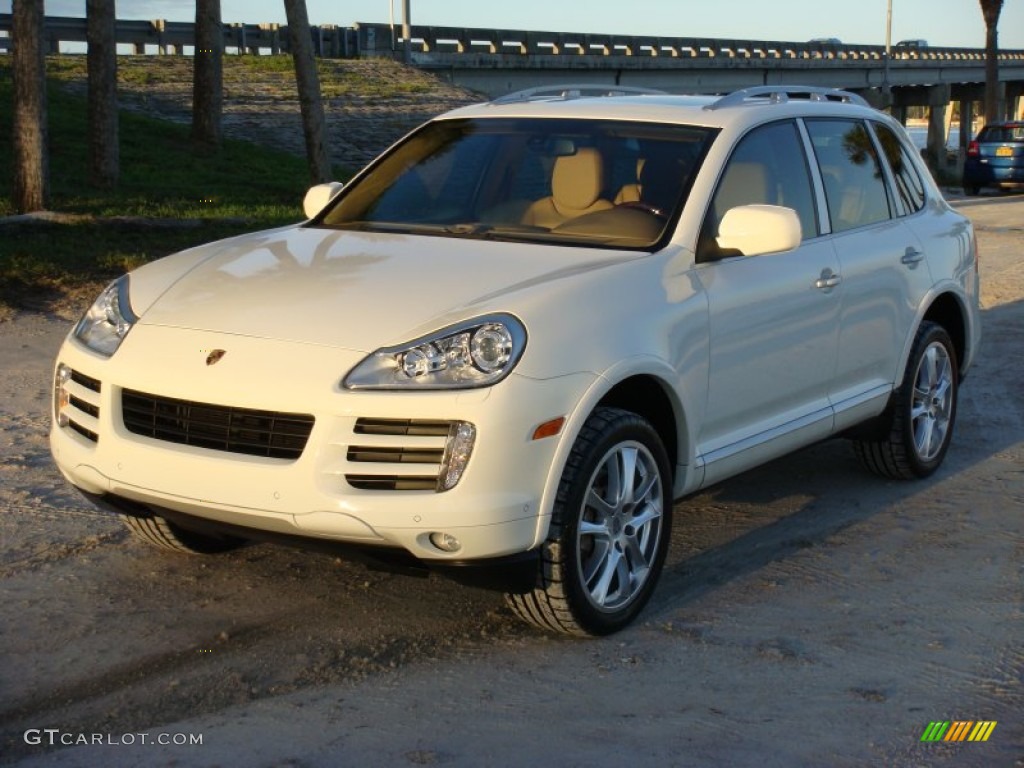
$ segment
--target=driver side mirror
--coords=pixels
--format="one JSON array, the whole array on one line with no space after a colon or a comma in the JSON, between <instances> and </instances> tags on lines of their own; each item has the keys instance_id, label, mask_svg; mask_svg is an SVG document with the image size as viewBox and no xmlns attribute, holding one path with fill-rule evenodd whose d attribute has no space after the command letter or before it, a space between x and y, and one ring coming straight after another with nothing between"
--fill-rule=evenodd
<instances>
[{"instance_id":1,"label":"driver side mirror","mask_svg":"<svg viewBox=\"0 0 1024 768\"><path fill-rule=\"evenodd\" d=\"M303 209L307 219L311 219L321 212L339 191L340 192L344 185L339 182L329 182L311 187L307 192L303 201Z\"/></svg>"}]
</instances>

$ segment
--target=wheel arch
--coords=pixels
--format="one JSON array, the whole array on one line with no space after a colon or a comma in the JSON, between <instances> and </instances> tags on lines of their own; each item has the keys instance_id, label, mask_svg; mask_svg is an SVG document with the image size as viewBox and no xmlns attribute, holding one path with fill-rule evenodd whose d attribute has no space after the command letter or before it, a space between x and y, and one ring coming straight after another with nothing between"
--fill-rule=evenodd
<instances>
[{"instance_id":1,"label":"wheel arch","mask_svg":"<svg viewBox=\"0 0 1024 768\"><path fill-rule=\"evenodd\" d=\"M958 371L962 380L969 359L968 352L969 336L967 311L960 298L955 293L948 291L937 296L924 313L921 322L933 322L943 327L953 342L957 358Z\"/></svg>"},{"instance_id":2,"label":"wheel arch","mask_svg":"<svg viewBox=\"0 0 1024 768\"><path fill-rule=\"evenodd\" d=\"M971 327L970 313L963 296L947 287L947 290L937 293L930 301L922 305L917 321L910 329L905 340L898 369L895 373L894 382L900 382L905 374L914 341L922 324L926 322L933 322L943 327L949 335L953 343L957 359L959 378L963 379L967 368L972 360L974 351L971 346L976 339L976 329Z\"/></svg>"},{"instance_id":3,"label":"wheel arch","mask_svg":"<svg viewBox=\"0 0 1024 768\"><path fill-rule=\"evenodd\" d=\"M648 421L658 434L665 449L673 475L672 479L674 484L680 457L680 444L685 438L685 421L681 418L682 406L670 393L670 389L662 379L649 374L636 374L617 383L603 395L594 407L615 407L635 413Z\"/></svg>"}]
</instances>

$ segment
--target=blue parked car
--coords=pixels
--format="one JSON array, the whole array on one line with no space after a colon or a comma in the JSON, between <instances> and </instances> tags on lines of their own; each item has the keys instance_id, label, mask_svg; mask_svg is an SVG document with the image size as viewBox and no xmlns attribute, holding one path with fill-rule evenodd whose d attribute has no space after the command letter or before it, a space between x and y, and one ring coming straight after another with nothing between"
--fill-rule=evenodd
<instances>
[{"instance_id":1,"label":"blue parked car","mask_svg":"<svg viewBox=\"0 0 1024 768\"><path fill-rule=\"evenodd\" d=\"M963 187L966 194L977 195L982 187L1024 187L1024 120L986 125L968 147L963 174Z\"/></svg>"}]
</instances>

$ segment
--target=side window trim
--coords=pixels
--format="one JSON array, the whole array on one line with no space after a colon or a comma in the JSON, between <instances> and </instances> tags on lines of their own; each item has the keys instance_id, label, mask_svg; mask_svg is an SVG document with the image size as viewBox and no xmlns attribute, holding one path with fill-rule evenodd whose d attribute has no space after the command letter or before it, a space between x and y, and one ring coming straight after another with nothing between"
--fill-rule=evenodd
<instances>
[{"instance_id":1,"label":"side window trim","mask_svg":"<svg viewBox=\"0 0 1024 768\"><path fill-rule=\"evenodd\" d=\"M832 228L823 181L820 168L809 133L806 126L804 118L798 118L796 122L803 146L805 158L812 181L818 227L820 236L827 236L832 234Z\"/></svg>"}]
</instances>

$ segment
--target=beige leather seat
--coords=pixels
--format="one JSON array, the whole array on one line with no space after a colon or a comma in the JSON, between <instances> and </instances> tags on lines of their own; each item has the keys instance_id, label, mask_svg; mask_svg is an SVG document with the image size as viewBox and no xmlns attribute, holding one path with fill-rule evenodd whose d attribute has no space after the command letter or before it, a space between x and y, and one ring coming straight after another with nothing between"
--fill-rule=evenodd
<instances>
[{"instance_id":1,"label":"beige leather seat","mask_svg":"<svg viewBox=\"0 0 1024 768\"><path fill-rule=\"evenodd\" d=\"M526 212L521 223L528 225L553 228L566 221L585 214L609 209L613 207L611 202L600 197L604 183L602 158L595 148L580 148L575 155L558 157L552 171L552 195L533 202Z\"/></svg>"}]
</instances>

